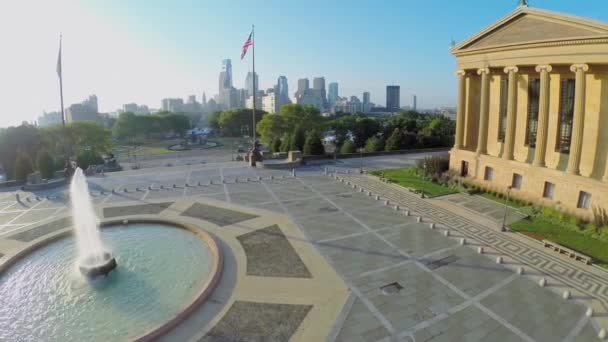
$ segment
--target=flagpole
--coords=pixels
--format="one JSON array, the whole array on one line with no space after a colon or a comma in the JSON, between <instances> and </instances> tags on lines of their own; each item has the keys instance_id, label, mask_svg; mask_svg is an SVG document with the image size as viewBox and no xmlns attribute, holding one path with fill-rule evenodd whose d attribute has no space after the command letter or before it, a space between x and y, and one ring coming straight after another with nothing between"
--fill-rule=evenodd
<instances>
[{"instance_id":1,"label":"flagpole","mask_svg":"<svg viewBox=\"0 0 608 342\"><path fill-rule=\"evenodd\" d=\"M62 124L64 128L65 126L65 121L64 104L63 97L62 76L62 63L61 59L62 39L62 35L60 35L60 50L59 55L60 61L59 59L60 67L59 79L60 89L60 96L61 110Z\"/></svg>"},{"instance_id":2,"label":"flagpole","mask_svg":"<svg viewBox=\"0 0 608 342\"><path fill-rule=\"evenodd\" d=\"M252 114L253 120L253 148L255 151L256 147L256 122L255 118L256 112L256 108L257 92L256 83L255 60L255 38L254 25L252 25L252 58L253 80L253 116Z\"/></svg>"}]
</instances>

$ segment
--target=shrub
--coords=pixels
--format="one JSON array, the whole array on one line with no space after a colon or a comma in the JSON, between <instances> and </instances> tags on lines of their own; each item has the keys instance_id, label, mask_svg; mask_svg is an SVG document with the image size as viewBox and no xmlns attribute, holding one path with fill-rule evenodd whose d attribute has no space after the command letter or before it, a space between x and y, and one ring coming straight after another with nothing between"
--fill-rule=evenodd
<instances>
[{"instance_id":1,"label":"shrub","mask_svg":"<svg viewBox=\"0 0 608 342\"><path fill-rule=\"evenodd\" d=\"M312 131L306 139L304 146L304 155L322 155L325 153L324 146L321 140L320 134L316 131Z\"/></svg>"},{"instance_id":2,"label":"shrub","mask_svg":"<svg viewBox=\"0 0 608 342\"><path fill-rule=\"evenodd\" d=\"M352 140L346 139L348 140L345 140L340 149L340 153L343 154L356 153L357 151L357 149L355 144Z\"/></svg>"},{"instance_id":3,"label":"shrub","mask_svg":"<svg viewBox=\"0 0 608 342\"><path fill-rule=\"evenodd\" d=\"M380 138L375 137L371 137L366 141L364 149L365 152L376 152L383 151L384 149L384 140Z\"/></svg>"},{"instance_id":4,"label":"shrub","mask_svg":"<svg viewBox=\"0 0 608 342\"><path fill-rule=\"evenodd\" d=\"M605 209L600 207L595 206L592 208L593 216L593 221L595 225L599 227L608 225L608 215Z\"/></svg>"},{"instance_id":5,"label":"shrub","mask_svg":"<svg viewBox=\"0 0 608 342\"><path fill-rule=\"evenodd\" d=\"M81 169L86 170L90 165L94 164L98 165L103 163L103 159L100 155L95 152L91 150L85 150L78 155L76 160L77 164Z\"/></svg>"},{"instance_id":6,"label":"shrub","mask_svg":"<svg viewBox=\"0 0 608 342\"><path fill-rule=\"evenodd\" d=\"M274 153L276 152L280 152L281 150L281 145L282 143L280 138L279 137L275 137L272 141L270 145L270 151Z\"/></svg>"},{"instance_id":7,"label":"shrub","mask_svg":"<svg viewBox=\"0 0 608 342\"><path fill-rule=\"evenodd\" d=\"M16 180L27 180L27 175L33 172L33 168L32 161L29 155L23 153L19 153L15 161L14 172L14 176Z\"/></svg>"},{"instance_id":8,"label":"shrub","mask_svg":"<svg viewBox=\"0 0 608 342\"><path fill-rule=\"evenodd\" d=\"M444 172L449 170L449 158L440 156L429 156L422 159L417 159L416 164L417 170L422 174L429 176L438 176Z\"/></svg>"},{"instance_id":9,"label":"shrub","mask_svg":"<svg viewBox=\"0 0 608 342\"><path fill-rule=\"evenodd\" d=\"M42 150L38 152L36 163L39 171L40 171L42 178L49 179L53 177L55 166L55 162L47 150Z\"/></svg>"},{"instance_id":10,"label":"shrub","mask_svg":"<svg viewBox=\"0 0 608 342\"><path fill-rule=\"evenodd\" d=\"M393 151L401 149L401 143L403 139L403 135L400 129L399 128L395 128L393 132L386 141L385 148L386 151Z\"/></svg>"}]
</instances>

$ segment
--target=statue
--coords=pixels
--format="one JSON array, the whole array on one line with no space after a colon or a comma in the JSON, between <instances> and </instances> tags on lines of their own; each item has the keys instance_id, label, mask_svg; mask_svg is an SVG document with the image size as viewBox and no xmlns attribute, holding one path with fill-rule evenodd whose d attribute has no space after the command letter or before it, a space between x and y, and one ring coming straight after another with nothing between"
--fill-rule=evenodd
<instances>
[{"instance_id":1,"label":"statue","mask_svg":"<svg viewBox=\"0 0 608 342\"><path fill-rule=\"evenodd\" d=\"M528 7L529 5L528 0L519 0L519 4L518 7Z\"/></svg>"}]
</instances>

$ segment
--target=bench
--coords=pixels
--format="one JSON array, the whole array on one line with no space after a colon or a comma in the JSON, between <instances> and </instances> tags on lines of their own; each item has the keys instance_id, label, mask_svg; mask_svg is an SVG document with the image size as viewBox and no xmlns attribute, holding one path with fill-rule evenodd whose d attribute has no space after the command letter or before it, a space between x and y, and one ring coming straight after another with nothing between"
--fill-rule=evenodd
<instances>
[{"instance_id":1,"label":"bench","mask_svg":"<svg viewBox=\"0 0 608 342\"><path fill-rule=\"evenodd\" d=\"M572 250L561 245L557 243L547 240L542 240L543 246L546 248L550 248L559 253L564 254L571 258L589 265L591 264L591 258L585 255Z\"/></svg>"}]
</instances>

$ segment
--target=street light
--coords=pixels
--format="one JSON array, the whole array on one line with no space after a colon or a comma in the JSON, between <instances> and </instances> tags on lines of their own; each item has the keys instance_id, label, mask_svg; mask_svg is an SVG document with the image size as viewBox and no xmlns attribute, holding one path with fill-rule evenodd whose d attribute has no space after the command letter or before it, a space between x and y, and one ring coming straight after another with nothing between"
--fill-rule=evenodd
<instances>
[{"instance_id":1,"label":"street light","mask_svg":"<svg viewBox=\"0 0 608 342\"><path fill-rule=\"evenodd\" d=\"M425 178L424 178L426 175L426 164L423 164L423 172L421 186L421 199L424 199L424 190Z\"/></svg>"},{"instance_id":2,"label":"street light","mask_svg":"<svg viewBox=\"0 0 608 342\"><path fill-rule=\"evenodd\" d=\"M508 203L510 192L512 188L512 186L508 186L507 189L507 196L505 197L504 206L504 214L501 229L502 233L503 232L507 231L506 223L508 208Z\"/></svg>"},{"instance_id":3,"label":"street light","mask_svg":"<svg viewBox=\"0 0 608 342\"><path fill-rule=\"evenodd\" d=\"M360 149L359 147L360 157L360 171L359 169L360 174L363 174L363 147L361 147Z\"/></svg>"}]
</instances>

